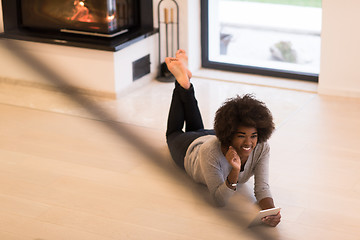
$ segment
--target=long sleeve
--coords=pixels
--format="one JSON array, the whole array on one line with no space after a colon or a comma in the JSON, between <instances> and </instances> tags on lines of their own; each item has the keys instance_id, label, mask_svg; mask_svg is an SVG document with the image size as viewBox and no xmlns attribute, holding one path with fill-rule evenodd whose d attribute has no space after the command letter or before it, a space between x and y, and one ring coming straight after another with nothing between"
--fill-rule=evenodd
<instances>
[{"instance_id":1,"label":"long sleeve","mask_svg":"<svg viewBox=\"0 0 360 240\"><path fill-rule=\"evenodd\" d=\"M224 206L227 202L230 197L236 192L226 186L225 180L229 171L230 166L225 159L226 162L222 161L224 157L221 152L211 149L203 149L205 150L200 152L200 160L201 158L200 164L202 172L204 177L205 183L209 190L210 194L216 205L220 206Z\"/></svg>"},{"instance_id":2,"label":"long sleeve","mask_svg":"<svg viewBox=\"0 0 360 240\"><path fill-rule=\"evenodd\" d=\"M196 182L206 185L215 204L219 206L224 206L227 202L229 198L235 194L235 191L227 187L225 181L231 169L230 165L221 151L220 143L215 136L205 136L197 139L190 145L186 155L184 163L185 169L189 176L193 178ZM245 166L244 171L239 173L239 184L247 182L250 177L254 175L255 181L254 190L255 196L258 201L266 197L271 197L268 181L269 175L269 152L270 148L268 143L259 143L250 156Z\"/></svg>"},{"instance_id":3,"label":"long sleeve","mask_svg":"<svg viewBox=\"0 0 360 240\"><path fill-rule=\"evenodd\" d=\"M255 160L255 164L253 172L254 172L254 193L257 200L259 201L267 197L272 197L271 194L269 184L269 168L270 148L268 144L269 143L265 143L261 145L261 149L257 150L254 156Z\"/></svg>"},{"instance_id":4,"label":"long sleeve","mask_svg":"<svg viewBox=\"0 0 360 240\"><path fill-rule=\"evenodd\" d=\"M236 192L226 186L225 180L229 172L229 167L230 167L220 149L220 144L215 136L205 136L197 139L190 145L186 155L184 164L186 172L197 182L201 183L207 186L209 190L210 194L216 205L220 206L224 206L229 198Z\"/></svg>"}]
</instances>

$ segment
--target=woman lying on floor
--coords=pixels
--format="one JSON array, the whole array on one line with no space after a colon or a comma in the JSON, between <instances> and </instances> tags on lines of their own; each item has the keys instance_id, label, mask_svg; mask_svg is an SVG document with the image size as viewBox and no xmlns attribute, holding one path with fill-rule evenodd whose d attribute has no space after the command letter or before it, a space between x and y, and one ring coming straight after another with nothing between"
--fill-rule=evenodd
<instances>
[{"instance_id":1,"label":"woman lying on floor","mask_svg":"<svg viewBox=\"0 0 360 240\"><path fill-rule=\"evenodd\" d=\"M250 95L238 96L228 100L217 110L214 123L214 130L205 130L195 95L193 85L189 82L192 75L187 68L187 56L184 50L178 50L175 58L167 57L165 61L169 70L176 78L168 119L166 136L169 149L173 159L178 166L185 170L190 177L195 181L206 185L217 205L224 206L229 198L235 193L238 183L245 183L254 174L255 181L254 188L255 196L261 209L267 209L275 207L270 191L268 182L269 148L267 141L270 137L274 129L272 114L264 104ZM262 222L271 226L275 226L280 222L281 216L279 212L277 215L265 217ZM185 132L181 130L186 122Z\"/></svg>"}]
</instances>

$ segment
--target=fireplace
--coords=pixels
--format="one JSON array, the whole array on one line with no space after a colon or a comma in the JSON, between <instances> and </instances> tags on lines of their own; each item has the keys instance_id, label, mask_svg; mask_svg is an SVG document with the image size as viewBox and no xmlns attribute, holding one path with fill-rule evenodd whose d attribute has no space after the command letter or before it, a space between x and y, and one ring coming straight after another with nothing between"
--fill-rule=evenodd
<instances>
[{"instance_id":1,"label":"fireplace","mask_svg":"<svg viewBox=\"0 0 360 240\"><path fill-rule=\"evenodd\" d=\"M43 29L53 29L65 32L72 32L82 34L96 35L106 37L111 37L119 35L128 31L133 28L136 28L139 24L139 17L137 9L139 9L138 0L107 0L109 1L100 0L20 0L21 14L21 23L23 27Z\"/></svg>"},{"instance_id":2,"label":"fireplace","mask_svg":"<svg viewBox=\"0 0 360 240\"><path fill-rule=\"evenodd\" d=\"M7 38L59 44L113 51L119 50L132 42L133 42L153 34L158 30L153 28L153 15L152 0L2 0L4 24L4 32L1 36Z\"/></svg>"}]
</instances>

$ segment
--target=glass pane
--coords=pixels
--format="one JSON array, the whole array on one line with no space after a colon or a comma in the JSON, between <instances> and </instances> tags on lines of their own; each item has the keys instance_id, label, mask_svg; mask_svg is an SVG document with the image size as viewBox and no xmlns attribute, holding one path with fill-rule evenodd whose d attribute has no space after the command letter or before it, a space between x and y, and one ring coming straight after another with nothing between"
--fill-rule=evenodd
<instances>
[{"instance_id":1,"label":"glass pane","mask_svg":"<svg viewBox=\"0 0 360 240\"><path fill-rule=\"evenodd\" d=\"M109 0L105 1L101 0L46 0L21 0L22 26L27 27L54 29L64 29L77 30L100 33L112 33L135 26L137 23L135 12L135 8L136 0L129 1L121 0Z\"/></svg>"},{"instance_id":2,"label":"glass pane","mask_svg":"<svg viewBox=\"0 0 360 240\"><path fill-rule=\"evenodd\" d=\"M293 72L319 74L320 62L321 5L321 0L217 0L215 1L209 1L209 61L235 64L245 66L249 66Z\"/></svg>"}]
</instances>

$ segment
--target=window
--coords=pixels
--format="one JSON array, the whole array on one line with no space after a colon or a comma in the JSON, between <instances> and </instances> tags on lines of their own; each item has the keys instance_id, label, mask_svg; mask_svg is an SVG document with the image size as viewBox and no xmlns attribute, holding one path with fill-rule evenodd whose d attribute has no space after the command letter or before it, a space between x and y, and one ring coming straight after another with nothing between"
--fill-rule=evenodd
<instances>
[{"instance_id":1,"label":"window","mask_svg":"<svg viewBox=\"0 0 360 240\"><path fill-rule=\"evenodd\" d=\"M202 67L225 70L274 76L313 81L317 81L320 65L321 0L202 0Z\"/></svg>"}]
</instances>

